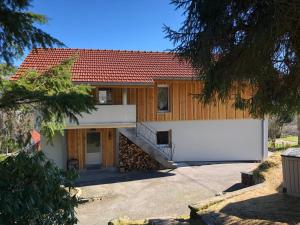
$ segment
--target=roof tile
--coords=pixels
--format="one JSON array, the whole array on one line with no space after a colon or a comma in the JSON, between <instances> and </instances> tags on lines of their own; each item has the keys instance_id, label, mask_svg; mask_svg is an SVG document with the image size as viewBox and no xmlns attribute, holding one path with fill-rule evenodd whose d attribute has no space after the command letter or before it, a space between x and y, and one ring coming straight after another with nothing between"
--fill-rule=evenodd
<instances>
[{"instance_id":1,"label":"roof tile","mask_svg":"<svg viewBox=\"0 0 300 225\"><path fill-rule=\"evenodd\" d=\"M51 67L57 65L66 59L78 54L78 56L72 68L72 80L76 82L115 83L152 83L156 79L172 79L176 78L185 79L191 79L196 74L191 65L183 61L180 61L176 54L167 52L156 52L134 51L112 50L75 49L69 48L51 48L45 49L39 48L31 51L22 64L17 72L11 79L16 79L23 73L29 69L35 69L40 72L42 72Z\"/></svg>"}]
</instances>

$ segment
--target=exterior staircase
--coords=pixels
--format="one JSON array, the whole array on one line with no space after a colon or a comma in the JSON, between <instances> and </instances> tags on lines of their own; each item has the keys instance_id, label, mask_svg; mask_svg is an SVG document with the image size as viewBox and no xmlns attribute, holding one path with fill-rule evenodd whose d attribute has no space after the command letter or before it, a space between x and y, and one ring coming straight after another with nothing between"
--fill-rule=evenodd
<instances>
[{"instance_id":1,"label":"exterior staircase","mask_svg":"<svg viewBox=\"0 0 300 225\"><path fill-rule=\"evenodd\" d=\"M149 154L151 156L164 168L169 169L173 169L177 168L173 161L172 160L174 148L174 146L166 147L161 147L155 144L156 143L150 140L154 138L154 134L156 140L156 135L155 131L143 124L137 124L137 128L123 128L119 129L119 132L135 144L141 149L145 152ZM144 133L147 130L148 135ZM148 134L151 133L150 135Z\"/></svg>"}]
</instances>

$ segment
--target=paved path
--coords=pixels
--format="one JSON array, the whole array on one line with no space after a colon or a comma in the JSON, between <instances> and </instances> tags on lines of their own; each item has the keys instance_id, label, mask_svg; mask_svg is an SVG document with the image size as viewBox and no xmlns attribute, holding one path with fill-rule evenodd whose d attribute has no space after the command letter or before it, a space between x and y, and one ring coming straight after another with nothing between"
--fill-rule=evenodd
<instances>
[{"instance_id":1,"label":"paved path","mask_svg":"<svg viewBox=\"0 0 300 225\"><path fill-rule=\"evenodd\" d=\"M89 185L81 187L84 195L90 197L98 197L100 200L81 205L77 210L80 225L105 225L111 219L127 216L134 219L151 218L168 217L189 214L188 204L194 203L200 200L211 197L220 192L233 190L240 181L240 172L249 170L256 166L256 164L250 163L232 163L230 164L220 164L196 166L183 166L169 172L165 171L159 172L118 174L120 173L105 173L96 176L97 184ZM87 185L89 179L85 181Z\"/></svg>"}]
</instances>

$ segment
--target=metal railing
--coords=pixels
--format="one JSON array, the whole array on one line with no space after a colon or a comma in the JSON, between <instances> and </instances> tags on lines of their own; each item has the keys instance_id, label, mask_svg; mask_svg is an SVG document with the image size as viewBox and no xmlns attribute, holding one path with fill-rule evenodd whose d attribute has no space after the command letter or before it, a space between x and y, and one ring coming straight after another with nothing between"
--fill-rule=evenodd
<instances>
[{"instance_id":1,"label":"metal railing","mask_svg":"<svg viewBox=\"0 0 300 225\"><path fill-rule=\"evenodd\" d=\"M140 122L139 122L137 123L136 124L136 136L144 138L144 139L154 147L161 153L169 160L172 160L173 158L175 147L176 146L172 143L171 143L167 145L157 145L157 131L153 128L151 128L144 123Z\"/></svg>"}]
</instances>

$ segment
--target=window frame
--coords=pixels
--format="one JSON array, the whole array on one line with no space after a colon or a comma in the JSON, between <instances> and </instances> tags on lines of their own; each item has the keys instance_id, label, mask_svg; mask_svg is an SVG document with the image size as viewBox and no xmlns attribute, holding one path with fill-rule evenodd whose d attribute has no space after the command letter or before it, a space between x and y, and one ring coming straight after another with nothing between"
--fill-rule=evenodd
<instances>
[{"instance_id":1,"label":"window frame","mask_svg":"<svg viewBox=\"0 0 300 225\"><path fill-rule=\"evenodd\" d=\"M86 139L85 143L86 153L87 154L92 152L88 152L88 135L91 134L97 134L97 135L99 138L99 151L101 154L102 150L102 133L100 131L88 130L86 133ZM92 153L94 153L93 151Z\"/></svg>"},{"instance_id":2,"label":"window frame","mask_svg":"<svg viewBox=\"0 0 300 225\"><path fill-rule=\"evenodd\" d=\"M157 86L157 90L156 103L157 113L168 113L172 110L169 109L171 109L170 104L170 86L167 84L158 84ZM158 89L160 88L167 88L168 92L167 90L168 94L167 97L168 105L168 109L164 110L160 110L158 107L159 100L158 97Z\"/></svg>"},{"instance_id":3,"label":"window frame","mask_svg":"<svg viewBox=\"0 0 300 225\"><path fill-rule=\"evenodd\" d=\"M98 105L112 105L113 103L113 92L111 88L98 88L97 91ZM106 95L107 100L106 103L100 103L100 92L102 91L106 91L106 92L107 97ZM110 98L112 99L108 100L108 98L110 92Z\"/></svg>"},{"instance_id":4,"label":"window frame","mask_svg":"<svg viewBox=\"0 0 300 225\"><path fill-rule=\"evenodd\" d=\"M165 147L169 147L171 144L172 137L171 136L172 133L171 130L159 130L161 131L157 131L156 136L156 145L158 146ZM168 136L168 143L166 144L159 144L158 141L158 137L157 137L159 132L167 132Z\"/></svg>"}]
</instances>

